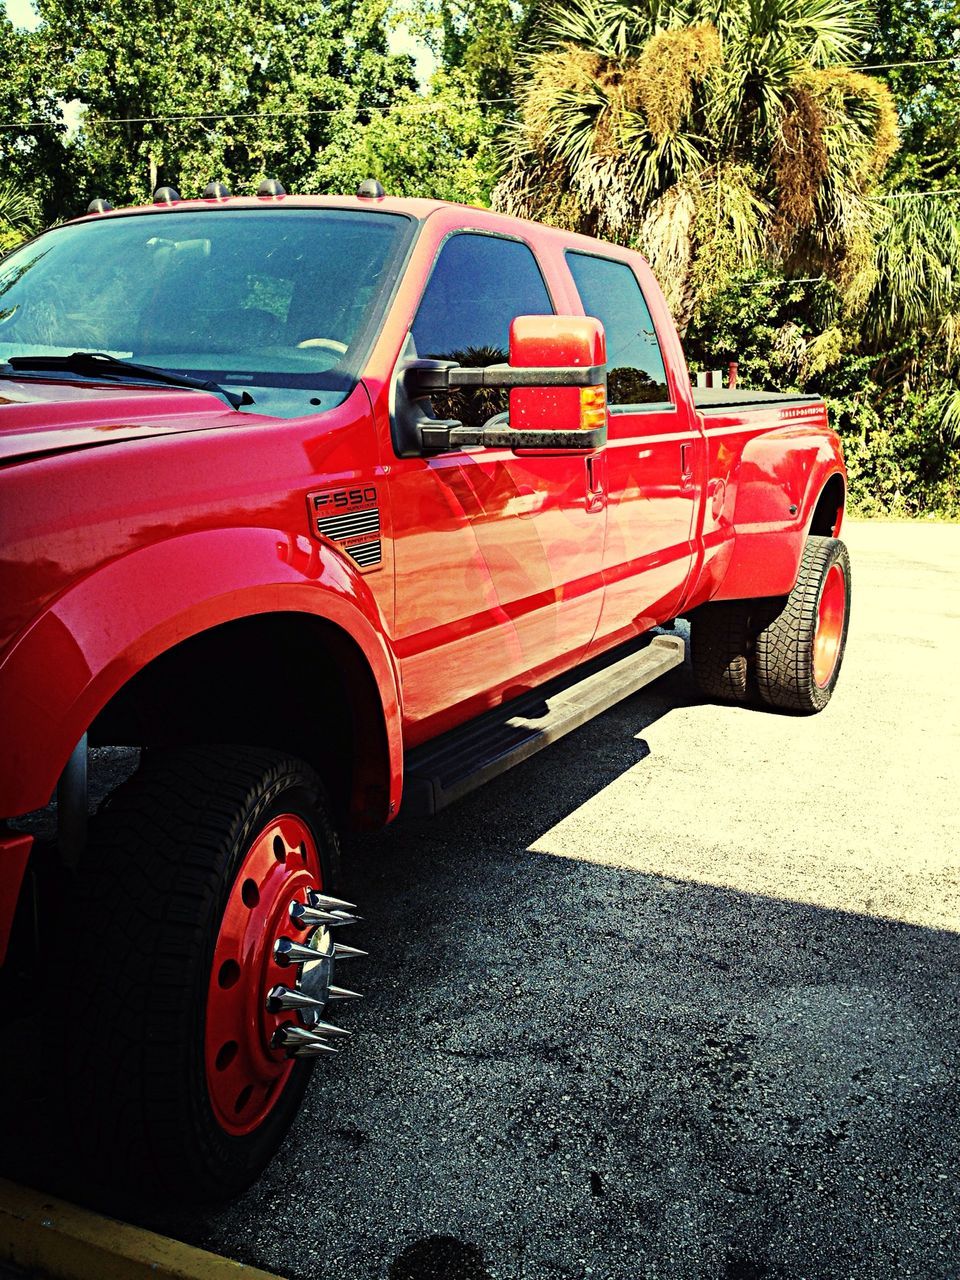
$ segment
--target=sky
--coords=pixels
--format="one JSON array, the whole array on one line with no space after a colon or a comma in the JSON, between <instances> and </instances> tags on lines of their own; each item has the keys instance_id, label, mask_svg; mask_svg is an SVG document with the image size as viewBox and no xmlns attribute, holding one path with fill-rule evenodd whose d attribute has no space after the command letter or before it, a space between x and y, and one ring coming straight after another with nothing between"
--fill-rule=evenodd
<instances>
[{"instance_id":1,"label":"sky","mask_svg":"<svg viewBox=\"0 0 960 1280\"><path fill-rule=\"evenodd\" d=\"M7 14L14 26L32 28L38 24L39 18L30 0L5 0Z\"/></svg>"}]
</instances>

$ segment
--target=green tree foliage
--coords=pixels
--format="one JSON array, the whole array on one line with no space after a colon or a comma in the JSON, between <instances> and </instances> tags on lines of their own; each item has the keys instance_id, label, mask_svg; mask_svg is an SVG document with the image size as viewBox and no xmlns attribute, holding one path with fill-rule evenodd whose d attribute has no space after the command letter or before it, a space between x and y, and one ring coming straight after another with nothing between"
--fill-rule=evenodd
<instances>
[{"instance_id":1,"label":"green tree foliage","mask_svg":"<svg viewBox=\"0 0 960 1280\"><path fill-rule=\"evenodd\" d=\"M536 12L535 0L413 0L407 6L401 5L398 10L407 27L427 43L444 69L464 72L475 85L478 97L488 101L499 113L512 93L518 55L528 42L533 32Z\"/></svg>"},{"instance_id":2,"label":"green tree foliage","mask_svg":"<svg viewBox=\"0 0 960 1280\"><path fill-rule=\"evenodd\" d=\"M960 187L960 0L878 0L867 63L876 65L905 63L909 65L888 66L882 71L896 99L901 125L902 147L892 166L892 181L917 188Z\"/></svg>"},{"instance_id":3,"label":"green tree foliage","mask_svg":"<svg viewBox=\"0 0 960 1280\"><path fill-rule=\"evenodd\" d=\"M462 73L437 71L428 94L402 89L388 112L372 114L367 124L343 131L320 156L308 179L309 189L319 191L355 190L361 180L374 174L390 194L433 198L486 205L495 174L495 155L493 145L493 122L478 104L472 84Z\"/></svg>"},{"instance_id":4,"label":"green tree foliage","mask_svg":"<svg viewBox=\"0 0 960 1280\"><path fill-rule=\"evenodd\" d=\"M246 191L263 175L278 176L290 190L300 186L314 167L316 156L346 129L362 127L370 117L367 109L387 108L399 90L412 84L410 59L388 55L381 0L105 0L39 0L43 25L38 32L50 67L48 80L63 99L76 99L85 107L80 131L71 145L79 205L97 193L121 203L146 199L160 182L195 194L212 178L221 178Z\"/></svg>"},{"instance_id":5,"label":"green tree foliage","mask_svg":"<svg viewBox=\"0 0 960 1280\"><path fill-rule=\"evenodd\" d=\"M845 313L838 291L830 281L787 281L765 272L731 282L703 304L688 336L687 348L701 367L716 368L735 358L746 386L814 391L827 397L832 420L843 436L854 502L866 514L916 515L933 511L960 517L960 221L950 202L913 200L889 216L880 236L877 279L857 320Z\"/></svg>"},{"instance_id":6,"label":"green tree foliage","mask_svg":"<svg viewBox=\"0 0 960 1280\"><path fill-rule=\"evenodd\" d=\"M63 197L65 182L64 126L55 88L49 76L40 41L31 33L15 29L0 4L0 125L0 180L11 184L45 210L53 208ZM42 214L36 213L35 223L39 223Z\"/></svg>"}]
</instances>

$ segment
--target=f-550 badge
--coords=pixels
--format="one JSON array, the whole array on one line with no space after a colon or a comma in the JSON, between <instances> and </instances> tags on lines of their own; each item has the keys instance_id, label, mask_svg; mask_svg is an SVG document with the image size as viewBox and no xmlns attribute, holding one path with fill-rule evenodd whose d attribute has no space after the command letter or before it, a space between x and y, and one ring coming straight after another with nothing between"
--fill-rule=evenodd
<instances>
[{"instance_id":1,"label":"f-550 badge","mask_svg":"<svg viewBox=\"0 0 960 1280\"><path fill-rule=\"evenodd\" d=\"M309 493L307 499L312 531L317 535L339 545L355 562L361 570L372 570L381 567L382 556L380 516L376 487L369 485L358 485L349 487Z\"/></svg>"}]
</instances>

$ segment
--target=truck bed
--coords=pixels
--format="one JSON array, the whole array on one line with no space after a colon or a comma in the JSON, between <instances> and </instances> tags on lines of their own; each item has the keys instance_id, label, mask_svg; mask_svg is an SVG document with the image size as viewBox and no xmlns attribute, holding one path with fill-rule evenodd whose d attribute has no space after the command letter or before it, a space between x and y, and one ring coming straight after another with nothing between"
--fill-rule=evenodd
<instances>
[{"instance_id":1,"label":"truck bed","mask_svg":"<svg viewBox=\"0 0 960 1280\"><path fill-rule=\"evenodd\" d=\"M792 404L807 404L816 402L821 398L815 395L795 393L778 393L736 388L732 389L693 388L693 399L696 409L706 414L753 407L762 407L767 408L782 407Z\"/></svg>"}]
</instances>

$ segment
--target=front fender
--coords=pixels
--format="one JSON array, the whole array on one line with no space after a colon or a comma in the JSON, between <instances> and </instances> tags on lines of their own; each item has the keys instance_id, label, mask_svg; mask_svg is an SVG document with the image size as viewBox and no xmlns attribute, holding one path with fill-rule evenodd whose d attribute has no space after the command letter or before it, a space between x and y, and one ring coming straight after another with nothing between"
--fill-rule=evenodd
<instances>
[{"instance_id":1,"label":"front fender","mask_svg":"<svg viewBox=\"0 0 960 1280\"><path fill-rule=\"evenodd\" d=\"M833 432L811 431L802 427L784 427L751 439L744 448L739 470L733 519L734 546L727 572L712 599L721 600L787 595L796 581L801 557L820 495L831 478L837 474L846 482L846 473L839 440Z\"/></svg>"},{"instance_id":2,"label":"front fender","mask_svg":"<svg viewBox=\"0 0 960 1280\"><path fill-rule=\"evenodd\" d=\"M219 624L263 613L300 612L327 620L345 631L362 650L380 691L389 753L391 812L398 808L403 781L399 679L379 608L363 578L333 549L281 531L244 527L191 533L146 546L103 566L70 587L23 632L0 666L0 813L11 817L46 805L72 749L105 704L138 671L177 643Z\"/></svg>"}]
</instances>

